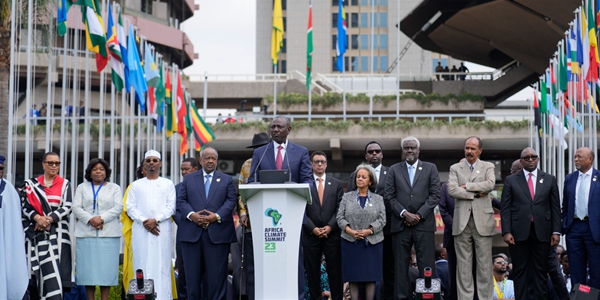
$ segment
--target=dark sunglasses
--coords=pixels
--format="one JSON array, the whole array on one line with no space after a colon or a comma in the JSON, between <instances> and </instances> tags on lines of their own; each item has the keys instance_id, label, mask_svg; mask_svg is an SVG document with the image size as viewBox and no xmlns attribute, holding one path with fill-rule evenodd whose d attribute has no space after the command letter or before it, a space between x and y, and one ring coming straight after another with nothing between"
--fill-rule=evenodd
<instances>
[{"instance_id":1,"label":"dark sunglasses","mask_svg":"<svg viewBox=\"0 0 600 300\"><path fill-rule=\"evenodd\" d=\"M0 166L0 171L4 170L5 167L4 166Z\"/></svg>"},{"instance_id":2,"label":"dark sunglasses","mask_svg":"<svg viewBox=\"0 0 600 300\"><path fill-rule=\"evenodd\" d=\"M381 153L382 150L381 149L378 149L374 150L368 150L367 153L370 154L377 154Z\"/></svg>"},{"instance_id":3,"label":"dark sunglasses","mask_svg":"<svg viewBox=\"0 0 600 300\"><path fill-rule=\"evenodd\" d=\"M538 155L532 155L528 156L524 156L520 158L525 161L534 160L534 161L538 159Z\"/></svg>"},{"instance_id":4,"label":"dark sunglasses","mask_svg":"<svg viewBox=\"0 0 600 300\"><path fill-rule=\"evenodd\" d=\"M508 263L504 261L497 261L494 263L501 265L508 265Z\"/></svg>"},{"instance_id":5,"label":"dark sunglasses","mask_svg":"<svg viewBox=\"0 0 600 300\"><path fill-rule=\"evenodd\" d=\"M153 159L152 159L149 158L144 161L147 163L157 163L161 160L155 158Z\"/></svg>"},{"instance_id":6,"label":"dark sunglasses","mask_svg":"<svg viewBox=\"0 0 600 300\"><path fill-rule=\"evenodd\" d=\"M61 162L53 161L46 161L45 163L49 165L50 166L58 166L62 163Z\"/></svg>"}]
</instances>

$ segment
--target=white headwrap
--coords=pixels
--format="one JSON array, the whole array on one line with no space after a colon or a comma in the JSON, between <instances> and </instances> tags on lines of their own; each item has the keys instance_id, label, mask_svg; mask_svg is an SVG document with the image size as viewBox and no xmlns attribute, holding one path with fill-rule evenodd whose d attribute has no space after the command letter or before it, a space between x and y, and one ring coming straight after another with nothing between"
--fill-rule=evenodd
<instances>
[{"instance_id":1,"label":"white headwrap","mask_svg":"<svg viewBox=\"0 0 600 300\"><path fill-rule=\"evenodd\" d=\"M145 159L149 157L158 157L159 161L161 158L161 154L157 151L153 149L146 151L144 158Z\"/></svg>"}]
</instances>

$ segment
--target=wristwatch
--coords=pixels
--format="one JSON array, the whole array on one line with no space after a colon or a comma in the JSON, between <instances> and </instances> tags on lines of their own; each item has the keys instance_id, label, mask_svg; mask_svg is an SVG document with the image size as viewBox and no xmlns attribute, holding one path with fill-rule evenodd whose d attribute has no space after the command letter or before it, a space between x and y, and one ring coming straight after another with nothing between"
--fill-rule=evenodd
<instances>
[{"instance_id":1,"label":"wristwatch","mask_svg":"<svg viewBox=\"0 0 600 300\"><path fill-rule=\"evenodd\" d=\"M156 218L155 220L156 220L157 225L158 225L162 222L160 220Z\"/></svg>"},{"instance_id":2,"label":"wristwatch","mask_svg":"<svg viewBox=\"0 0 600 300\"><path fill-rule=\"evenodd\" d=\"M221 223L222 222L221 218L219 214L215 213L217 220L218 223Z\"/></svg>"}]
</instances>

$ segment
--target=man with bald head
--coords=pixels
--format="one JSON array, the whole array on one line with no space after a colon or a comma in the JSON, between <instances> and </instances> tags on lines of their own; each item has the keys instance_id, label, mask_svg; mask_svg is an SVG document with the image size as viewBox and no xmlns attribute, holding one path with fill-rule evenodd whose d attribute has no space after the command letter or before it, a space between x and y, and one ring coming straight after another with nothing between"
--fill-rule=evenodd
<instances>
[{"instance_id":1,"label":"man with bald head","mask_svg":"<svg viewBox=\"0 0 600 300\"><path fill-rule=\"evenodd\" d=\"M534 149L527 147L521 153L521 163L523 170L506 178L501 201L502 231L505 241L509 246L514 267L512 271L514 280L516 299L547 299L548 265L548 255L550 248L556 246L560 239L560 202L556 177L538 169L539 156Z\"/></svg>"},{"instance_id":2,"label":"man with bald head","mask_svg":"<svg viewBox=\"0 0 600 300\"><path fill-rule=\"evenodd\" d=\"M593 168L594 152L589 148L584 147L577 149L574 159L577 171L567 175L564 184L562 211L563 223L562 233L566 235L566 242L569 253L569 261L571 276L571 287L578 283L586 285L586 270L589 265L589 286L600 289L600 255L596 254L600 252L600 183L600 171Z\"/></svg>"},{"instance_id":3,"label":"man with bald head","mask_svg":"<svg viewBox=\"0 0 600 300\"><path fill-rule=\"evenodd\" d=\"M523 168L522 163L521 165L520 159L517 159L511 164L510 175L514 174L522 170Z\"/></svg>"}]
</instances>

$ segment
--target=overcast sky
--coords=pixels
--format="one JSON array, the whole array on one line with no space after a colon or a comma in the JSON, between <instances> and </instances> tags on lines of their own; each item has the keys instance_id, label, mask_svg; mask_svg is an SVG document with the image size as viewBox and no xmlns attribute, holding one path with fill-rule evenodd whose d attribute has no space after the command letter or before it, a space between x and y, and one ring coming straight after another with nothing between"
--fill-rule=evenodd
<instances>
[{"instance_id":1,"label":"overcast sky","mask_svg":"<svg viewBox=\"0 0 600 300\"><path fill-rule=\"evenodd\" d=\"M199 56L192 65L183 71L188 75L202 75L205 71L209 74L255 74L255 61L256 43L255 39L256 17L256 0L195 0L196 4L200 4L200 9L196 11L193 17L182 24L183 29L194 44L194 50ZM524 100L532 97L532 89L528 88L510 98L516 100ZM473 72L481 72L489 71L493 69L467 62L467 67Z\"/></svg>"}]
</instances>

